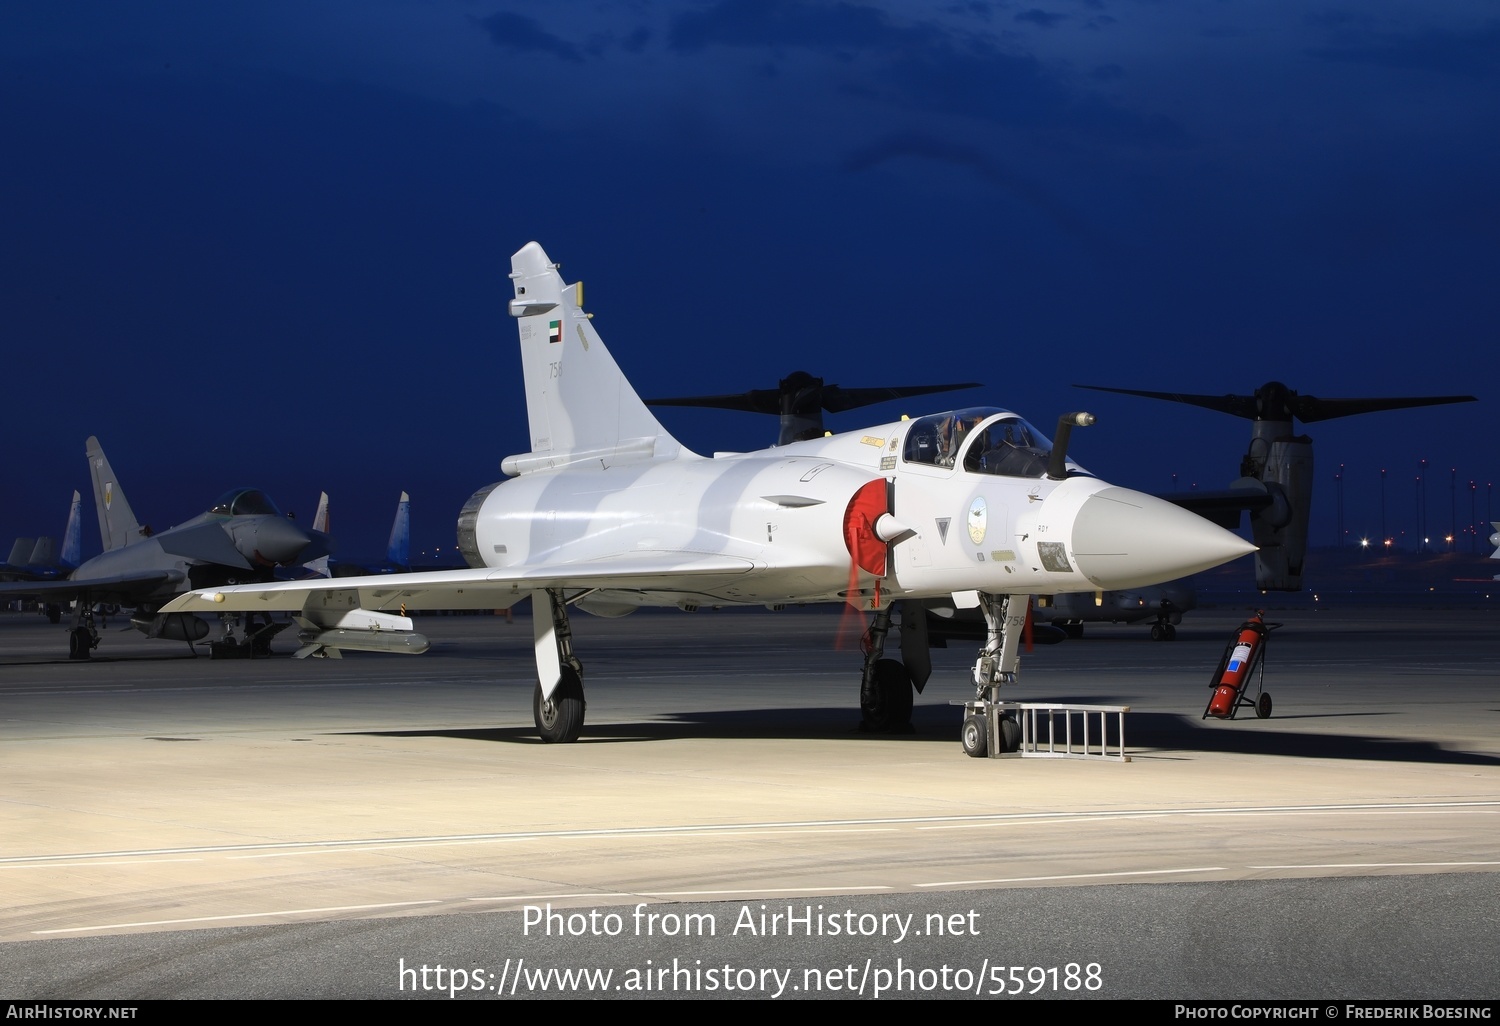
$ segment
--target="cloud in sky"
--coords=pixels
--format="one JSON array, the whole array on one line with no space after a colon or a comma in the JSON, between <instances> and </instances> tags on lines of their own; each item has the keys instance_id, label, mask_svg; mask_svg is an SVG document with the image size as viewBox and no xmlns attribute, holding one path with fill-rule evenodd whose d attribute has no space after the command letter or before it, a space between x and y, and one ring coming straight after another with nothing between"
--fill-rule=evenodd
<instances>
[{"instance_id":1,"label":"cloud in sky","mask_svg":"<svg viewBox=\"0 0 1500 1026\"><path fill-rule=\"evenodd\" d=\"M506 11L500 11L479 19L478 22L497 46L520 53L542 53L577 62L583 60L579 49L572 44L546 31L532 18Z\"/></svg>"}]
</instances>

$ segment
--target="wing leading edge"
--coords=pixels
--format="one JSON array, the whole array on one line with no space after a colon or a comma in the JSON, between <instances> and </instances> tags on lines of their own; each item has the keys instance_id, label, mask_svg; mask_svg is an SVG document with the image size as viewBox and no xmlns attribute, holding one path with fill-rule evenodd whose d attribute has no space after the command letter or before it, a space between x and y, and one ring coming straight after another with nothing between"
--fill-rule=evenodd
<instances>
[{"instance_id":1,"label":"wing leading edge","mask_svg":"<svg viewBox=\"0 0 1500 1026\"><path fill-rule=\"evenodd\" d=\"M504 609L542 589L602 589L653 592L697 591L716 579L733 579L763 568L755 561L716 554L662 553L545 567L487 568L242 585L190 591L163 606L162 612L287 611L310 616L322 610L473 609Z\"/></svg>"}]
</instances>

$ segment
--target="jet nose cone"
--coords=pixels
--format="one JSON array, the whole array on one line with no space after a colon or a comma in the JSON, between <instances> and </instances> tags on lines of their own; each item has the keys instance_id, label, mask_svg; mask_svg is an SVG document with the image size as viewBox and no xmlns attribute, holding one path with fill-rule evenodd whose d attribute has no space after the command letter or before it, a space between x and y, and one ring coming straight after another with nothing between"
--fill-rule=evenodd
<instances>
[{"instance_id":1,"label":"jet nose cone","mask_svg":"<svg viewBox=\"0 0 1500 1026\"><path fill-rule=\"evenodd\" d=\"M290 520L280 517L267 517L255 530L255 557L266 563L281 564L289 563L296 559L312 540L309 535Z\"/></svg>"},{"instance_id":2,"label":"jet nose cone","mask_svg":"<svg viewBox=\"0 0 1500 1026\"><path fill-rule=\"evenodd\" d=\"M1129 588L1164 582L1207 569L1255 551L1255 546L1200 516L1164 500L1125 488L1107 487L1089 496L1078 510L1072 527L1071 544L1079 569L1102 589Z\"/></svg>"}]
</instances>

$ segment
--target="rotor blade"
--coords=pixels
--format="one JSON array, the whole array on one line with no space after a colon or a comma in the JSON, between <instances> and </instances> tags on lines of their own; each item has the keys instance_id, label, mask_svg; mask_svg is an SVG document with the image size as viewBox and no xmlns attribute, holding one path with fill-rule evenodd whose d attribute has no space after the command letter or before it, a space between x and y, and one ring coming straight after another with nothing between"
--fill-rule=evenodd
<instances>
[{"instance_id":1,"label":"rotor blade","mask_svg":"<svg viewBox=\"0 0 1500 1026\"><path fill-rule=\"evenodd\" d=\"M780 413L780 393L776 390L753 390L746 393L689 397L644 399L645 404L653 406L715 408L755 412L776 415Z\"/></svg>"},{"instance_id":2,"label":"rotor blade","mask_svg":"<svg viewBox=\"0 0 1500 1026\"><path fill-rule=\"evenodd\" d=\"M1386 398L1324 399L1309 395L1300 395L1274 382L1260 388L1255 395L1246 396L1234 395L1212 396L1138 390L1099 386L1075 385L1087 389L1147 397L1203 407L1246 419L1279 419L1288 415L1305 423L1309 423L1372 412L1474 401L1474 396L1399 397Z\"/></svg>"},{"instance_id":3,"label":"rotor blade","mask_svg":"<svg viewBox=\"0 0 1500 1026\"><path fill-rule=\"evenodd\" d=\"M823 387L823 408L830 412L841 412L886 401L948 391L982 387L981 382L911 386L881 387L845 389L835 384Z\"/></svg>"},{"instance_id":4,"label":"rotor blade","mask_svg":"<svg viewBox=\"0 0 1500 1026\"><path fill-rule=\"evenodd\" d=\"M1257 404L1254 396L1242 396L1229 394L1218 396L1149 391L1100 386L1074 385L1079 388L1153 398L1197 406L1252 420L1257 417Z\"/></svg>"},{"instance_id":5,"label":"rotor blade","mask_svg":"<svg viewBox=\"0 0 1500 1026\"><path fill-rule=\"evenodd\" d=\"M1475 396L1409 397L1397 398L1326 399L1306 395L1296 397L1292 403L1293 414L1301 421L1309 423L1372 412L1475 401Z\"/></svg>"},{"instance_id":6,"label":"rotor blade","mask_svg":"<svg viewBox=\"0 0 1500 1026\"><path fill-rule=\"evenodd\" d=\"M796 382L783 389L758 389L743 393L688 397L645 399L645 404L656 406L715 408L778 415L784 413L783 404L787 397L795 398L795 412L812 412L820 407L830 412L841 412L881 402L939 392L979 387L980 383L972 382L949 384L848 389L809 380Z\"/></svg>"}]
</instances>

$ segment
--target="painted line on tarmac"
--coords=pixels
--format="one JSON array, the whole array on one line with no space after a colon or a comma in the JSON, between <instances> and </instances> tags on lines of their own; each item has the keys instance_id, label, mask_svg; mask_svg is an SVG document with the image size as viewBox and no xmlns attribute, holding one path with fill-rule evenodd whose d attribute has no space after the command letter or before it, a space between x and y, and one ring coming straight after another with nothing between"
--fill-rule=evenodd
<instances>
[{"instance_id":1,"label":"painted line on tarmac","mask_svg":"<svg viewBox=\"0 0 1500 1026\"><path fill-rule=\"evenodd\" d=\"M922 829L971 824L1081 822L1168 816L1202 816L1295 815L1338 813L1465 811L1489 811L1500 809L1500 800L1473 801L1349 804L1326 804L1302 806L1218 807L1080 812L1035 812L796 821L600 828L304 841L269 842L0 857L0 867L38 863L73 864L103 859L142 858L159 856L225 854L235 852L303 851L322 849L352 850L428 844L491 843L524 840L540 840L742 834L751 831L805 831L816 829L843 831L858 827L891 828L908 825Z\"/></svg>"},{"instance_id":2,"label":"painted line on tarmac","mask_svg":"<svg viewBox=\"0 0 1500 1026\"><path fill-rule=\"evenodd\" d=\"M1445 868L1479 866L1500 866L1500 861L1443 861L1441 862L1414 862L1350 863L1271 865L1246 867L1252 869L1282 870L1297 869L1405 868Z\"/></svg>"},{"instance_id":3,"label":"painted line on tarmac","mask_svg":"<svg viewBox=\"0 0 1500 1026\"><path fill-rule=\"evenodd\" d=\"M1227 867L1193 867L1187 868L1148 870L1022 877L999 878L919 883L913 885L920 888L953 887L1013 883L1049 882L1067 880L1096 879L1156 875L1165 875L1228 871Z\"/></svg>"},{"instance_id":4,"label":"painted line on tarmac","mask_svg":"<svg viewBox=\"0 0 1500 1026\"><path fill-rule=\"evenodd\" d=\"M34 869L45 869L66 867L71 869L101 867L154 865L159 864L192 863L203 862L204 858L180 858L176 859L127 859L116 861L91 861L81 864L77 862L58 863L52 862L38 862L8 865L0 865L0 871Z\"/></svg>"},{"instance_id":5,"label":"painted line on tarmac","mask_svg":"<svg viewBox=\"0 0 1500 1026\"><path fill-rule=\"evenodd\" d=\"M360 905L266 911L224 915L98 925L33 931L39 935L72 933L99 930L128 929L262 918L368 910L440 904L436 899Z\"/></svg>"}]
</instances>

